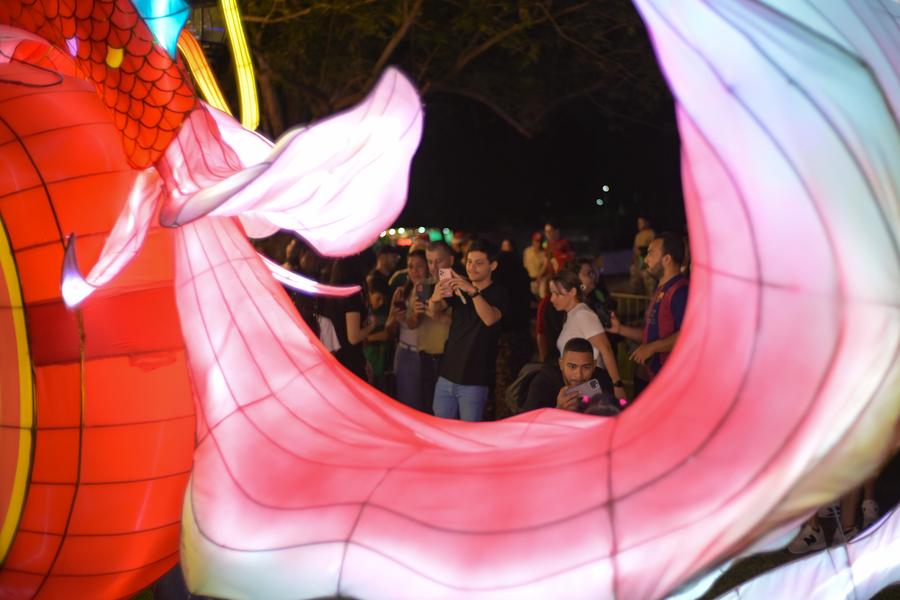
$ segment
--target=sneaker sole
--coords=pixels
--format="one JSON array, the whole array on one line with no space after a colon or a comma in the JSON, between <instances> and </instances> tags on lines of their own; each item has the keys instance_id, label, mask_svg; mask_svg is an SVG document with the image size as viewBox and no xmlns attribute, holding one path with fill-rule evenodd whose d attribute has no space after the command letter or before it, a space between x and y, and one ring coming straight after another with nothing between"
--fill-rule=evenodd
<instances>
[{"instance_id":1,"label":"sneaker sole","mask_svg":"<svg viewBox=\"0 0 900 600\"><path fill-rule=\"evenodd\" d=\"M821 550L828 546L824 540L820 542L809 546L805 549L801 550L793 550L789 548L787 549L790 554L795 555L801 555L816 551Z\"/></svg>"}]
</instances>

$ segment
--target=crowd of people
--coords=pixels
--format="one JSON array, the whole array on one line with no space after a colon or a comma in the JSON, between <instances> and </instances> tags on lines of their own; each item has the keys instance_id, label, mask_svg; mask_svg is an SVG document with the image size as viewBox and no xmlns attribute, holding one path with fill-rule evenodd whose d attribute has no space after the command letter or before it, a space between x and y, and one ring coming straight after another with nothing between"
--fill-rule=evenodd
<instances>
[{"instance_id":1,"label":"crowd of people","mask_svg":"<svg viewBox=\"0 0 900 600\"><path fill-rule=\"evenodd\" d=\"M685 240L669 233L655 235L642 217L635 240L634 269L642 292L646 281L652 282L656 294L649 300L644 322L621 323L597 257L576 255L572 245L552 222L531 236L531 245L520 253L511 239L504 239L499 246L481 237L457 233L450 243L418 235L405 249L382 241L371 250L343 259L324 259L294 237L271 237L263 251L291 270L323 283L360 286L360 292L341 299L290 292L298 311L326 347L350 371L408 407L439 417L475 421L499 419L531 409L551 407L597 414L617 414L657 374L676 341L686 306ZM623 381L618 358L623 343L636 368L632 387Z\"/></svg>"}]
</instances>

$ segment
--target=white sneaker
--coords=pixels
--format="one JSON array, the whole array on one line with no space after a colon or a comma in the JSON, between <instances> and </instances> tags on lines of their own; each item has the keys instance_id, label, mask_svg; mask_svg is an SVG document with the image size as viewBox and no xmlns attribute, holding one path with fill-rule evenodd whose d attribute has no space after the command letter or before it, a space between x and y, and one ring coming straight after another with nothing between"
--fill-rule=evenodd
<instances>
[{"instance_id":1,"label":"white sneaker","mask_svg":"<svg viewBox=\"0 0 900 600\"><path fill-rule=\"evenodd\" d=\"M862 522L862 528L865 529L867 528L880 517L880 511L879 506L875 500L864 500L861 505L863 521Z\"/></svg>"},{"instance_id":2,"label":"white sneaker","mask_svg":"<svg viewBox=\"0 0 900 600\"><path fill-rule=\"evenodd\" d=\"M836 501L832 503L824 506L819 509L817 513L817 517L825 519L830 518L840 518L840 503Z\"/></svg>"},{"instance_id":3,"label":"white sneaker","mask_svg":"<svg viewBox=\"0 0 900 600\"><path fill-rule=\"evenodd\" d=\"M803 554L824 548L826 544L824 533L819 526L813 527L807 522L787 548L791 554Z\"/></svg>"}]
</instances>

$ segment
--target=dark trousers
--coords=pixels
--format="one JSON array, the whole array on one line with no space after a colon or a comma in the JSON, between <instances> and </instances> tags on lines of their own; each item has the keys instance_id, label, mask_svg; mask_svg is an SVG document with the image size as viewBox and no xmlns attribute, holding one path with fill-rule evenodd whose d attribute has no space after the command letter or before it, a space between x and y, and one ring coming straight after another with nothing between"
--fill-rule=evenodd
<instances>
[{"instance_id":1,"label":"dark trousers","mask_svg":"<svg viewBox=\"0 0 900 600\"><path fill-rule=\"evenodd\" d=\"M433 402L435 387L438 377L438 372L441 358L441 354L430 354L425 352L421 352L420 370L421 388L421 398L424 411L429 414L433 414Z\"/></svg>"}]
</instances>

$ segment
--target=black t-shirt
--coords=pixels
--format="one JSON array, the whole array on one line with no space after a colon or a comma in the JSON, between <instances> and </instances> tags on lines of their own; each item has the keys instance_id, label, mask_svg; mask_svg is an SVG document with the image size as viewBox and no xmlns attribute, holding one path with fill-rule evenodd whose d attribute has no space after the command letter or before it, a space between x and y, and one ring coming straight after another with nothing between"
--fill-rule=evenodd
<instances>
[{"instance_id":1,"label":"black t-shirt","mask_svg":"<svg viewBox=\"0 0 900 600\"><path fill-rule=\"evenodd\" d=\"M498 259L498 266L491 279L505 288L508 295L508 311L503 312L502 329L504 333L522 332L527 333L530 327L531 315L530 301L533 297L530 287L530 279L527 271L523 265L521 257L510 252L501 252Z\"/></svg>"},{"instance_id":2,"label":"black t-shirt","mask_svg":"<svg viewBox=\"0 0 900 600\"><path fill-rule=\"evenodd\" d=\"M560 354L557 344L557 341L562 331L566 318L567 313L564 311L559 311L554 308L547 296L547 305L544 311L543 334L547 342L547 352L545 358L545 362L553 364L557 364Z\"/></svg>"},{"instance_id":3,"label":"black t-shirt","mask_svg":"<svg viewBox=\"0 0 900 600\"><path fill-rule=\"evenodd\" d=\"M374 269L367 275L369 289L382 290L389 290L389 284L390 276L385 274L378 269Z\"/></svg>"},{"instance_id":4,"label":"black t-shirt","mask_svg":"<svg viewBox=\"0 0 900 600\"><path fill-rule=\"evenodd\" d=\"M335 354L336 358L347 368L362 379L366 379L365 366L365 359L363 351L363 342L352 346L347 337L346 312L358 312L360 316L360 327L364 326L367 315L367 310L361 291L346 298L336 299L336 308L333 312L332 321L341 347Z\"/></svg>"},{"instance_id":5,"label":"black t-shirt","mask_svg":"<svg viewBox=\"0 0 900 600\"><path fill-rule=\"evenodd\" d=\"M562 374L558 364L546 364L538 372L531 381L527 391L526 398L522 408L522 412L544 408L555 408L558 394L564 383ZM612 383L605 370L597 368L591 378L597 379L603 392L612 392Z\"/></svg>"},{"instance_id":6,"label":"black t-shirt","mask_svg":"<svg viewBox=\"0 0 900 600\"><path fill-rule=\"evenodd\" d=\"M467 303L463 304L455 294L445 300L452 309L452 319L440 366L439 375L452 382L461 385L491 385L493 378L502 319L489 327L481 320L474 308L475 299L467 297ZM481 292L484 300L504 314L507 310L508 299L506 290L497 283L493 283Z\"/></svg>"}]
</instances>

